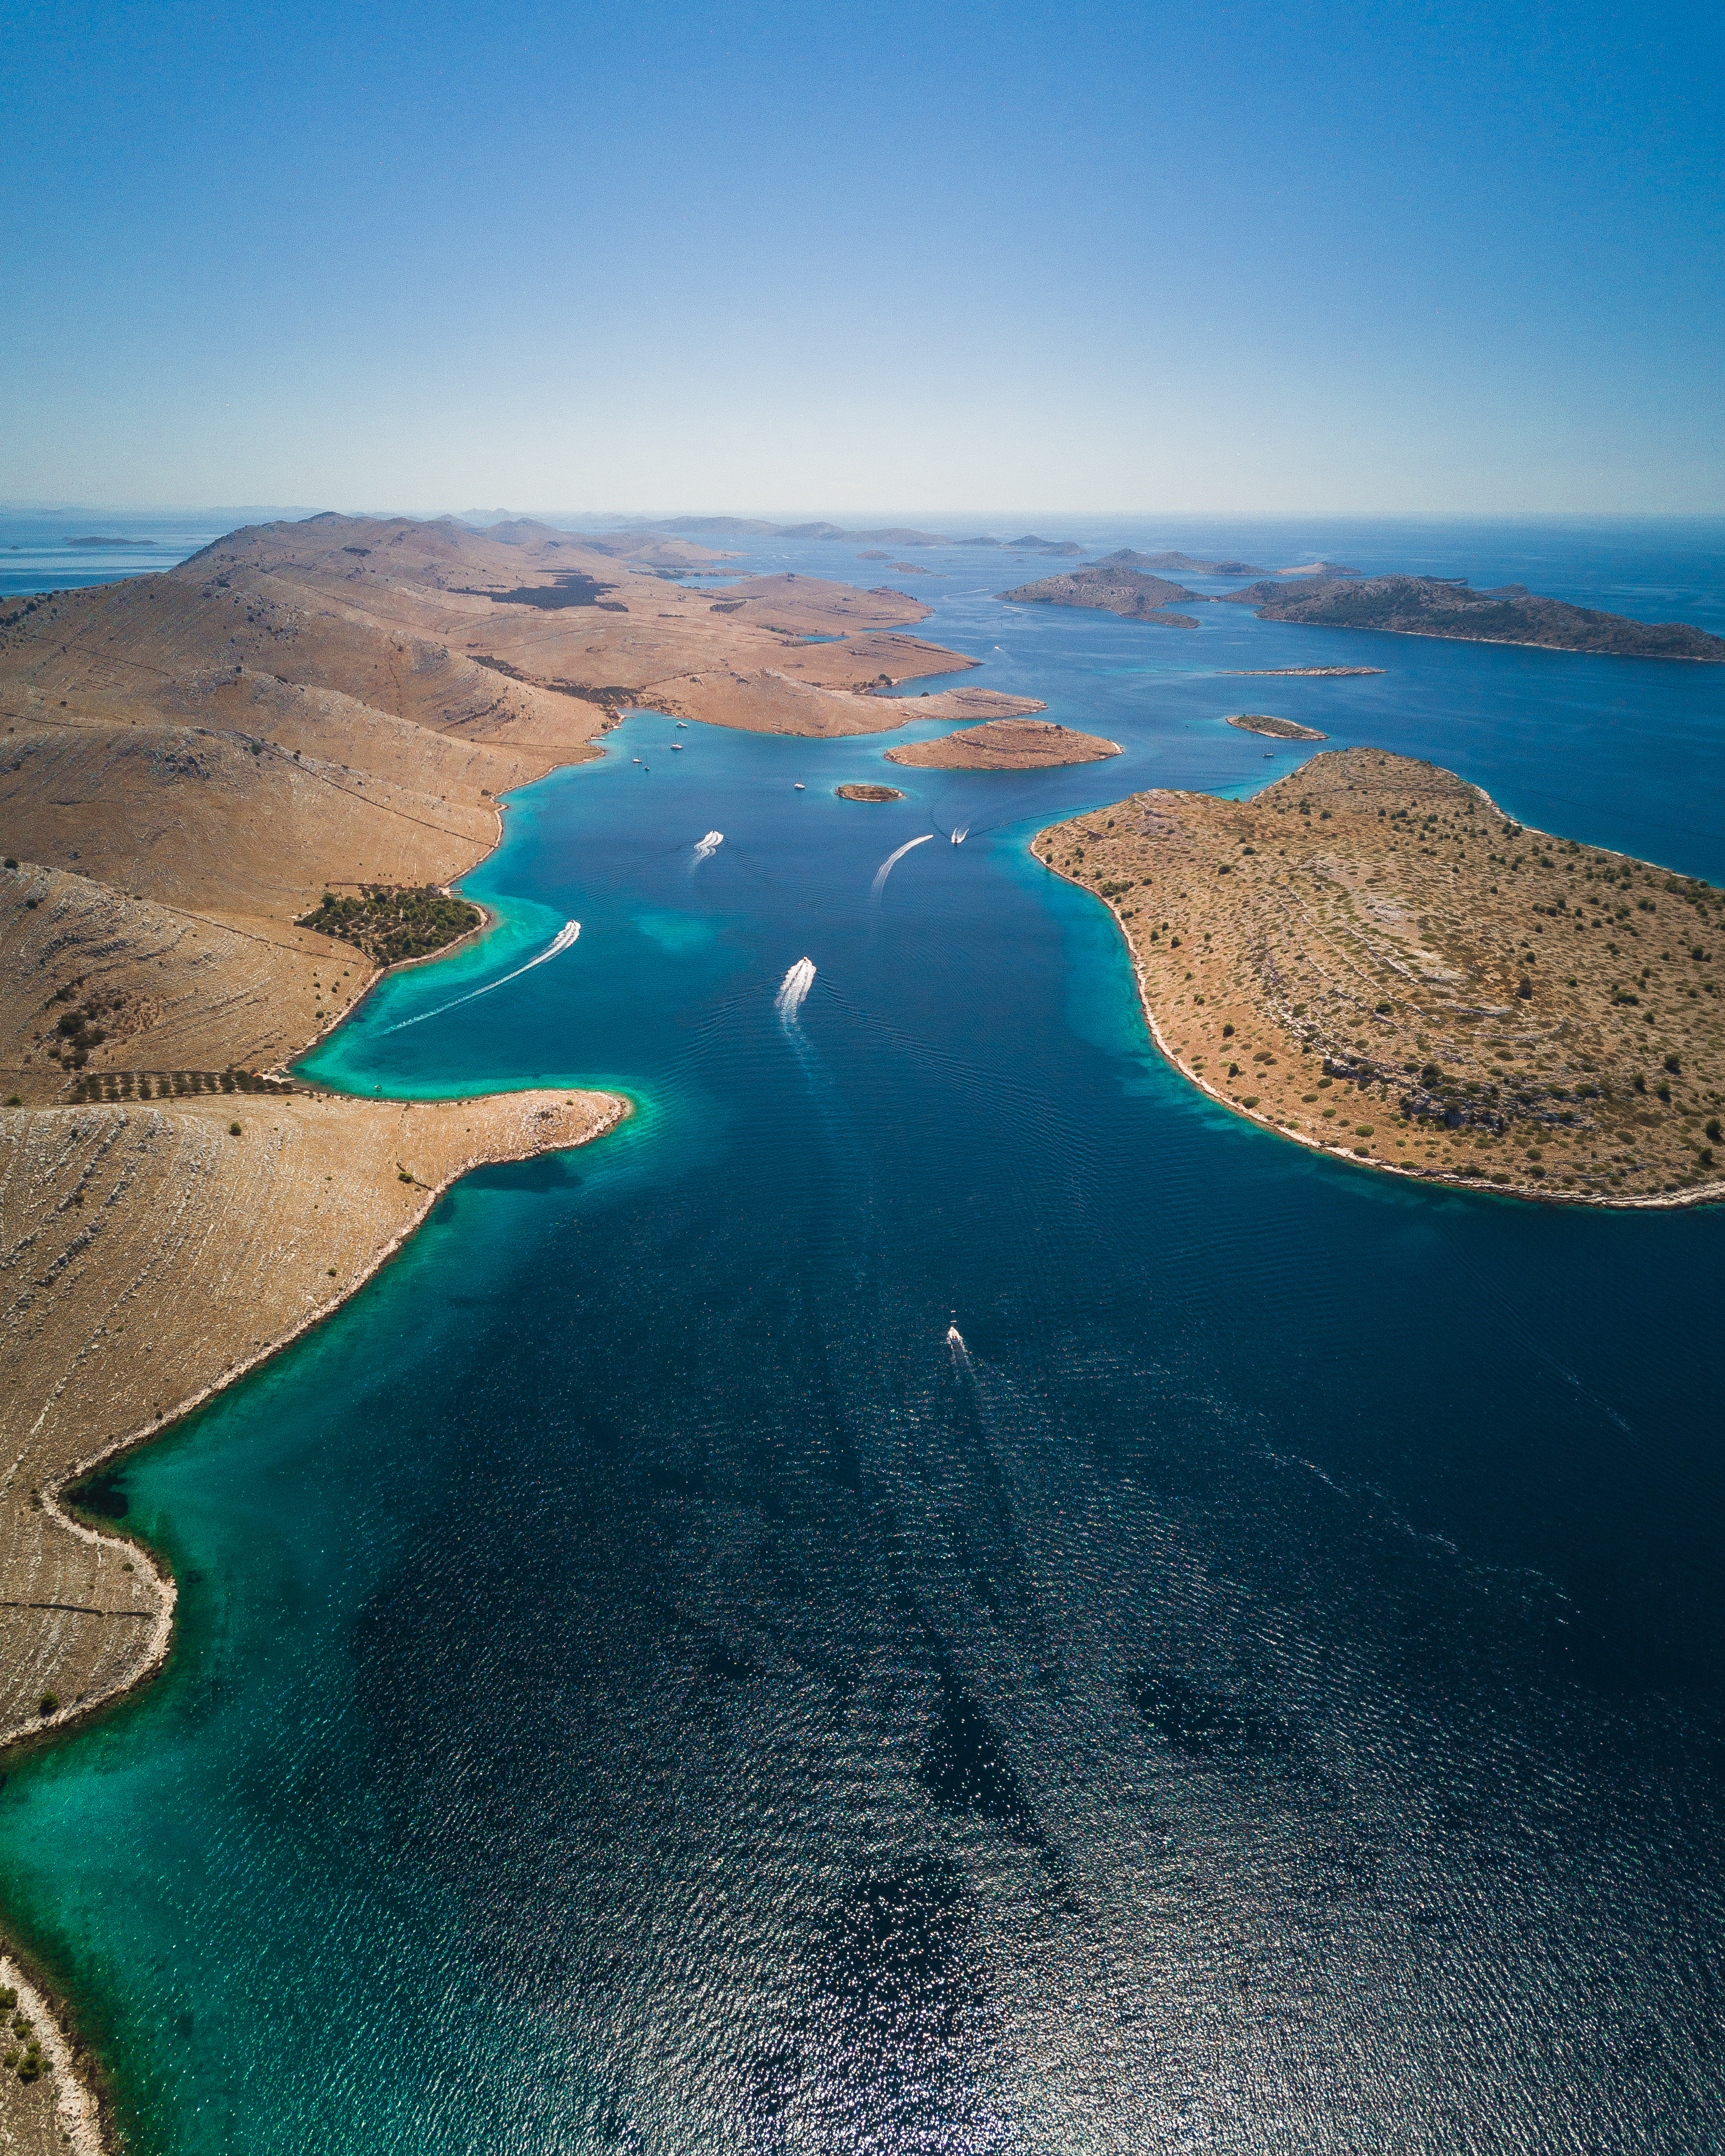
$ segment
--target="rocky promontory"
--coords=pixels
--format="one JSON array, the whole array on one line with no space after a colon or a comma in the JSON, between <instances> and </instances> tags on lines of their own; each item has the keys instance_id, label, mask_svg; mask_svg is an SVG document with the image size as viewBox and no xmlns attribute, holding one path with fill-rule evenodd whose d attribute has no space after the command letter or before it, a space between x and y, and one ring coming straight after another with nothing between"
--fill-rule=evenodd
<instances>
[{"instance_id":1,"label":"rocky promontory","mask_svg":"<svg viewBox=\"0 0 1725 2156\"><path fill-rule=\"evenodd\" d=\"M1719 662L1725 660L1725 639L1681 623L1647 624L1533 594L1520 583L1476 592L1466 580L1390 574L1344 583L1331 576L1264 581L1221 596L1223 602L1253 606L1260 619L1478 641L1498 642L1604 654Z\"/></svg>"}]
</instances>

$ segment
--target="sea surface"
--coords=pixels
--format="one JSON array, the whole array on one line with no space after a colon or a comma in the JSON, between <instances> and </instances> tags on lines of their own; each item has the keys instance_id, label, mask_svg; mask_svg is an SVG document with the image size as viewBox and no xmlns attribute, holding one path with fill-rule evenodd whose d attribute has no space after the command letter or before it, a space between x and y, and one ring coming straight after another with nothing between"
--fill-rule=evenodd
<instances>
[{"instance_id":1,"label":"sea surface","mask_svg":"<svg viewBox=\"0 0 1725 2156\"><path fill-rule=\"evenodd\" d=\"M1041 824L1153 783L1249 792L1301 757L1221 723L1255 708L1461 770L1525 821L1725 880L1725 670L1279 626L1219 607L1193 632L1003 604L994 592L1062 563L933 554L939 579L773 542L733 565L893 583L935 605L922 631L985 661L968 681L1045 696L1054 716L1123 743L1111 762L1037 775L901 772L880 759L896 736L812 743L629 717L593 762L515 796L502 847L465 884L502 916L481 942L388 981L306 1067L321 1085L421 1096L563 1081L625 1089L638 1112L592 1148L467 1178L403 1254L328 1323L124 1468L126 1523L166 1553L184 1585L177 1650L165 1675L90 1730L11 1763L0 1796L0 1886L8 1922L75 1996L133 2149L167 2156L575 2156L575 2152L1699 2151L1725 2143L1725 1430L1718 1402L1725 1213L1615 1215L1411 1188L1279 1142L1194 1093L1153 1051L1108 916L1028 856ZM1725 628L1725 527L1246 525L1054 527L1088 542L1427 568ZM1240 680L1230 668L1378 665L1365 679ZM835 783L885 777L910 797L885 808L837 801ZM506 983L572 919L580 940ZM805 956L817 970L795 1010L781 985Z\"/></svg>"}]
</instances>

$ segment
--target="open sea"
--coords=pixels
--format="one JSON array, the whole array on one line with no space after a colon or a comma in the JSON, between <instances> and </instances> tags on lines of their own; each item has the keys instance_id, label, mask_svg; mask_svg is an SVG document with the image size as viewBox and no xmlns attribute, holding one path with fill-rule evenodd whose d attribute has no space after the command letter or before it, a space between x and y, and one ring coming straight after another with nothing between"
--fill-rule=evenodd
<instances>
[{"instance_id":1,"label":"open sea","mask_svg":"<svg viewBox=\"0 0 1725 2156\"><path fill-rule=\"evenodd\" d=\"M568 1081L626 1090L638 1113L596 1147L466 1178L404 1252L327 1324L125 1466L117 1486L184 1585L177 1651L159 1680L69 1742L11 1761L0 1794L0 1892L8 1927L74 1995L139 2156L983 2155L983 2152L1700 2152L1725 2144L1725 1429L1720 1402L1725 1212L1615 1215L1412 1188L1279 1142L1198 1096L1153 1050L1109 916L1027 855L1042 824L1154 783L1248 793L1301 758L1221 722L1256 709L1457 769L1525 822L1725 881L1725 670L1282 626L1217 607L1192 631L1003 603L993 593L1065 562L940 549L913 579L841 546L767 542L733 565L893 583L935 607L919 632L985 661L967 682L1045 697L1052 716L1123 743L1113 762L1038 775L901 771L880 759L904 734L814 743L630 717L590 763L515 796L502 847L465 882L501 921L449 961L390 978L305 1068L322 1086L418 1096ZM1455 574L1725 632L1725 524L1039 521L1051 538ZM1363 679L1237 680L1228 669L1380 665ZM835 783L886 778L910 797L887 807L839 802ZM574 947L477 997L575 920ZM805 956L816 972L798 1009L779 991Z\"/></svg>"}]
</instances>

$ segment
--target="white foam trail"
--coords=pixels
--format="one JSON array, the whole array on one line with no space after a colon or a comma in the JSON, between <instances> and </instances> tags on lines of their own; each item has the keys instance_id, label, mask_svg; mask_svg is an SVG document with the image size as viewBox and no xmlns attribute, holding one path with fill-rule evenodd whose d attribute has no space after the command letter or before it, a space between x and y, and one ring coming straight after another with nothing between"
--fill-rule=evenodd
<instances>
[{"instance_id":1,"label":"white foam trail","mask_svg":"<svg viewBox=\"0 0 1725 2156\"><path fill-rule=\"evenodd\" d=\"M872 900L878 900L880 896L888 877L893 867L903 856L915 847L928 841L934 834L931 833L925 833L906 842L893 852L881 865L874 878L870 895Z\"/></svg>"},{"instance_id":2,"label":"white foam trail","mask_svg":"<svg viewBox=\"0 0 1725 2156\"><path fill-rule=\"evenodd\" d=\"M724 834L715 830L708 832L694 847L694 859L696 863L708 859L723 842Z\"/></svg>"},{"instance_id":3,"label":"white foam trail","mask_svg":"<svg viewBox=\"0 0 1725 2156\"><path fill-rule=\"evenodd\" d=\"M775 1008L782 1021L788 1024L796 1021L802 1005L812 986L817 969L812 961L806 957L797 961L788 971L775 997Z\"/></svg>"},{"instance_id":4,"label":"white foam trail","mask_svg":"<svg viewBox=\"0 0 1725 2156\"><path fill-rule=\"evenodd\" d=\"M949 834L951 843L956 845L963 844L968 836L969 827L955 828Z\"/></svg>"},{"instance_id":5,"label":"white foam trail","mask_svg":"<svg viewBox=\"0 0 1725 2156\"><path fill-rule=\"evenodd\" d=\"M512 972L444 1004L384 1029L385 1033L392 1033L436 1016L491 992L560 954L572 946L581 932L581 924L575 920L565 923L545 950Z\"/></svg>"}]
</instances>

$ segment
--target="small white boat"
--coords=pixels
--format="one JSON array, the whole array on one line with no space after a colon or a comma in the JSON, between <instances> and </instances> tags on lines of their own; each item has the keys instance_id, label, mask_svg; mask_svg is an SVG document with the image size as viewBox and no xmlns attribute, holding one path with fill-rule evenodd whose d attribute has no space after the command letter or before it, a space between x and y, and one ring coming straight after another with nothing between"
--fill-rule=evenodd
<instances>
[{"instance_id":1,"label":"small white boat","mask_svg":"<svg viewBox=\"0 0 1725 2156\"><path fill-rule=\"evenodd\" d=\"M679 721L675 722L677 728L686 730L687 725L686 721Z\"/></svg>"},{"instance_id":2,"label":"small white boat","mask_svg":"<svg viewBox=\"0 0 1725 2156\"><path fill-rule=\"evenodd\" d=\"M641 759L638 757L632 759L633 762L637 765L640 764Z\"/></svg>"},{"instance_id":3,"label":"small white boat","mask_svg":"<svg viewBox=\"0 0 1725 2156\"><path fill-rule=\"evenodd\" d=\"M803 782L793 782L794 790L805 790Z\"/></svg>"},{"instance_id":4,"label":"small white boat","mask_svg":"<svg viewBox=\"0 0 1725 2156\"><path fill-rule=\"evenodd\" d=\"M683 744L670 744L672 752L681 752L684 747Z\"/></svg>"}]
</instances>

